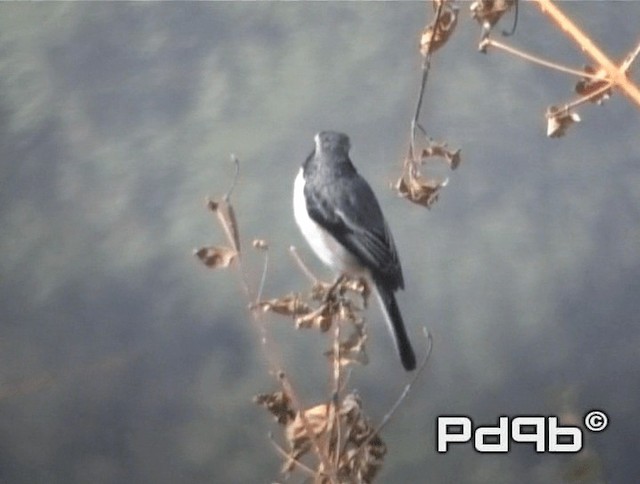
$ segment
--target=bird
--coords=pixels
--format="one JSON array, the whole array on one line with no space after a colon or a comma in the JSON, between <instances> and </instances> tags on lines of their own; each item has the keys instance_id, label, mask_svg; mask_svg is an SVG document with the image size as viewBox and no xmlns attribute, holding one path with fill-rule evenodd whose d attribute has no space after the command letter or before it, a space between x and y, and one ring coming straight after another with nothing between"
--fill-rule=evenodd
<instances>
[{"instance_id":1,"label":"bird","mask_svg":"<svg viewBox=\"0 0 640 484\"><path fill-rule=\"evenodd\" d=\"M354 277L364 277L372 285L405 371L415 370L416 360L395 295L396 291L404 288L404 281L401 265L392 235L377 199L369 184L357 171L349 156L351 146L349 137L343 133L332 131L321 131L314 136L315 147L302 165L294 181L293 200L294 218L300 230L313 251L323 263L336 272Z\"/></svg>"}]
</instances>

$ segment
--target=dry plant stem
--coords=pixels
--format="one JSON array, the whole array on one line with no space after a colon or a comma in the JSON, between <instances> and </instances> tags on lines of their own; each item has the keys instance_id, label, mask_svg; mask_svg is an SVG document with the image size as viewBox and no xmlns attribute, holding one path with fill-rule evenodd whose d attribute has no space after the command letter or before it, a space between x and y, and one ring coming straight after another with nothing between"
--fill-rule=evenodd
<instances>
[{"instance_id":1,"label":"dry plant stem","mask_svg":"<svg viewBox=\"0 0 640 484\"><path fill-rule=\"evenodd\" d=\"M206 203L210 209L215 212L218 219L224 231L231 246L236 253L237 259L241 259L241 250L238 226L233 207L230 201L231 194L236 185L239 173L239 160L232 153L231 160L235 166L235 173L231 185L223 197L221 202L215 202L208 198Z\"/></svg>"},{"instance_id":2,"label":"dry plant stem","mask_svg":"<svg viewBox=\"0 0 640 484\"><path fill-rule=\"evenodd\" d=\"M269 349L268 340L265 326L262 320L261 313L256 303L252 314L255 322L259 324L261 335L261 341L268 364L270 372L277 377L286 394L290 397L293 407L298 410L306 432L309 439L313 446L315 451L327 472L330 472L333 468L328 465L327 457L327 453L322 450L318 439L313 430L304 413L303 407L300 405L299 400L291 384L283 371L277 369L282 368L282 364L275 361L274 352ZM268 267L268 248L265 252L265 261L260 286L255 302L258 303L261 299ZM239 263L238 269L240 269L241 279L249 300L251 300L247 281ZM313 475L316 475L313 471L296 460L296 464L301 466ZM288 459L290 457L278 445L276 449ZM337 482L334 475L327 475L332 482ZM291 247L293 254L297 257L296 249ZM301 260L300 264L305 267Z\"/></svg>"},{"instance_id":3,"label":"dry plant stem","mask_svg":"<svg viewBox=\"0 0 640 484\"><path fill-rule=\"evenodd\" d=\"M340 344L341 324L335 324L334 344L333 371L333 393L334 399L337 399L340 390L341 384L341 364Z\"/></svg>"},{"instance_id":4,"label":"dry plant stem","mask_svg":"<svg viewBox=\"0 0 640 484\"><path fill-rule=\"evenodd\" d=\"M347 277L345 274L340 274L335 280L329 288L328 288L323 302L328 302L330 298L334 293L336 289Z\"/></svg>"},{"instance_id":5,"label":"dry plant stem","mask_svg":"<svg viewBox=\"0 0 640 484\"><path fill-rule=\"evenodd\" d=\"M262 317L262 313L255 303L249 305L252 318L257 327L260 335L260 340L270 373L276 376L282 366L280 361L276 359L276 355L280 353L271 347L271 343L267 335L266 326ZM258 294L255 299L252 296L246 274L244 271L241 258L238 258L237 267L241 286L245 294L248 301L260 301L262 291L266 277L268 262L268 254L265 250L265 261L263 271L263 275Z\"/></svg>"},{"instance_id":6,"label":"dry plant stem","mask_svg":"<svg viewBox=\"0 0 640 484\"><path fill-rule=\"evenodd\" d=\"M297 251L296 246L290 246L290 252L292 256L302 271L305 276L314 284L319 282L319 280L311 271L306 265L301 258Z\"/></svg>"},{"instance_id":7,"label":"dry plant stem","mask_svg":"<svg viewBox=\"0 0 640 484\"><path fill-rule=\"evenodd\" d=\"M260 340L270 373L277 376L296 409L301 409L298 403L297 397L291 385L285 377L283 372L277 368L282 368L281 362L276 360L276 354L279 354L271 348L264 322L262 318L262 314L257 304L253 304L254 309L251 310L252 318L257 326L260 333ZM265 253L265 260L261 282L257 297L254 299L251 294L245 271L243 270L242 259L238 257L237 268L242 289L249 301L260 302L268 267L268 249ZM317 439L314 434L310 432L311 428L302 411L299 411L307 432L311 441L315 447L322 461L323 454L318 451ZM288 458L282 449L278 448ZM303 464L296 462L301 466Z\"/></svg>"},{"instance_id":8,"label":"dry plant stem","mask_svg":"<svg viewBox=\"0 0 640 484\"><path fill-rule=\"evenodd\" d=\"M231 160L235 166L235 171L233 179L231 184L228 190L225 194L223 198L227 203L237 183L239 176L240 165L237 157L235 154L231 154Z\"/></svg>"},{"instance_id":9,"label":"dry plant stem","mask_svg":"<svg viewBox=\"0 0 640 484\"><path fill-rule=\"evenodd\" d=\"M494 47L526 60L539 65L583 78L587 78L599 80L603 78L598 75L585 72L580 70L574 69L546 60L500 42L490 38L486 38L480 43L479 47L482 48L488 46Z\"/></svg>"},{"instance_id":10,"label":"dry plant stem","mask_svg":"<svg viewBox=\"0 0 640 484\"><path fill-rule=\"evenodd\" d=\"M374 432L371 433L359 447L359 452L352 455L349 462L351 462L356 456L375 436L380 434L383 429L388 423L397 410L407 397L413 387L425 369L430 358L433 346L432 336L424 326L423 328L423 333L426 339L426 352L411 381L406 385L398 398L384 417Z\"/></svg>"},{"instance_id":11,"label":"dry plant stem","mask_svg":"<svg viewBox=\"0 0 640 484\"><path fill-rule=\"evenodd\" d=\"M423 328L423 333L426 339L426 351L423 359L410 382L405 387L402 393L386 415L384 417L374 433L374 435L379 434L405 399L419 378L426 367L431 355L433 344L432 336L424 326Z\"/></svg>"},{"instance_id":12,"label":"dry plant stem","mask_svg":"<svg viewBox=\"0 0 640 484\"><path fill-rule=\"evenodd\" d=\"M307 418L304 412L304 407L301 406L291 384L283 371L278 373L278 378L283 389L290 399L294 408L299 409L299 414L307 435L325 471L324 471L332 482L338 482L334 472L333 471L335 468L331 466L327 458L328 452L321 448L318 438L315 434L312 427ZM328 447L329 442L327 442Z\"/></svg>"},{"instance_id":13,"label":"dry plant stem","mask_svg":"<svg viewBox=\"0 0 640 484\"><path fill-rule=\"evenodd\" d=\"M594 43L589 37L585 34L553 3L549 0L535 0L539 5L543 13L547 15L571 38L600 66L607 71L608 77L614 84L618 88L640 108L640 91L637 86L626 77L625 71L614 64Z\"/></svg>"},{"instance_id":14,"label":"dry plant stem","mask_svg":"<svg viewBox=\"0 0 640 484\"><path fill-rule=\"evenodd\" d=\"M268 249L264 251L264 262L262 274L260 283L256 298L256 304L262 300L262 296L266 280L267 272L268 272L269 254Z\"/></svg>"},{"instance_id":15,"label":"dry plant stem","mask_svg":"<svg viewBox=\"0 0 640 484\"><path fill-rule=\"evenodd\" d=\"M277 375L282 365L275 357L281 353L273 349L267 335L266 328L263 320L261 311L255 306L250 312L260 334L260 338L261 344L269 370L273 375ZM259 298L254 298L251 291L246 273L243 264L243 258L239 256L236 261L236 268L241 289L245 296L247 301L253 302L259 300ZM230 197L236 185L239 174L239 160L235 155L231 155L232 162L235 164L235 173L231 185L222 199L231 207ZM233 230L230 229L223 220L220 221L228 237L233 241ZM263 273L263 279L266 279L266 272L267 268L265 260L265 265ZM240 233L235 226L236 234Z\"/></svg>"},{"instance_id":16,"label":"dry plant stem","mask_svg":"<svg viewBox=\"0 0 640 484\"><path fill-rule=\"evenodd\" d=\"M335 412L338 407L340 397L341 379L341 365L340 342L341 325L339 321L335 328L333 358L333 391L331 408L332 412L330 422L336 421L336 447L334 463L334 468L338 468L341 451L340 445L341 441L341 430L340 419L336 417Z\"/></svg>"},{"instance_id":17,"label":"dry plant stem","mask_svg":"<svg viewBox=\"0 0 640 484\"><path fill-rule=\"evenodd\" d=\"M421 111L424 95L426 88L430 68L431 56L431 44L429 44L429 51L423 60L422 67L422 76L421 85L417 100L415 112L411 124L411 136L408 157L409 160L414 160L416 134L416 130L419 126L421 130L424 134L425 130L419 124L419 116ZM445 1L440 1L437 6L433 23L434 28L439 25L440 18L444 5Z\"/></svg>"},{"instance_id":18,"label":"dry plant stem","mask_svg":"<svg viewBox=\"0 0 640 484\"><path fill-rule=\"evenodd\" d=\"M283 448L273 439L273 435L269 432L269 439L271 443L279 454L283 457L286 462L292 459ZM296 466L311 477L315 477L317 473L303 463L296 459L294 459Z\"/></svg>"},{"instance_id":19,"label":"dry plant stem","mask_svg":"<svg viewBox=\"0 0 640 484\"><path fill-rule=\"evenodd\" d=\"M236 262L236 266L239 276L239 280L241 284L241 288L249 302L253 300L249 286L245 274L242 262L242 258L239 252ZM229 188L223 197L224 202L230 206L231 206L230 199L231 194L236 185L239 172L239 161L237 157L232 154L231 159L235 166L235 170L234 177ZM227 237L235 250L239 251L239 244L236 244L233 228L229 227L224 219L219 218L220 222ZM235 226L236 232L237 235L239 232Z\"/></svg>"},{"instance_id":20,"label":"dry plant stem","mask_svg":"<svg viewBox=\"0 0 640 484\"><path fill-rule=\"evenodd\" d=\"M638 55L640 55L640 42L636 47L625 59L621 65L621 68L620 68L623 72L627 72L631 65L635 60Z\"/></svg>"},{"instance_id":21,"label":"dry plant stem","mask_svg":"<svg viewBox=\"0 0 640 484\"><path fill-rule=\"evenodd\" d=\"M506 37L512 36L515 33L517 26L519 14L519 0L515 0L515 6L514 19L511 30L509 31L502 30L502 35Z\"/></svg>"},{"instance_id":22,"label":"dry plant stem","mask_svg":"<svg viewBox=\"0 0 640 484\"><path fill-rule=\"evenodd\" d=\"M425 335L427 342L425 355L416 372L412 379L405 387L402 393L396 402L382 420L375 433L379 433L389 421L397 409L409 393L425 368L430 358L433 345L433 341L430 334L423 326L423 331Z\"/></svg>"},{"instance_id":23,"label":"dry plant stem","mask_svg":"<svg viewBox=\"0 0 640 484\"><path fill-rule=\"evenodd\" d=\"M591 101L592 99L596 99L610 89L611 89L612 83L607 83L607 84L598 89L586 96L580 98L563 106L562 111L569 111L581 105Z\"/></svg>"},{"instance_id":24,"label":"dry plant stem","mask_svg":"<svg viewBox=\"0 0 640 484\"><path fill-rule=\"evenodd\" d=\"M238 260L241 256L241 249L238 225L234 209L230 201L230 197L238 181L240 164L238 158L232 154L231 159L235 166L235 170L231 185L223 197L223 205L222 210L224 214L222 217L220 211L216 211L223 225L223 227L232 246L237 253Z\"/></svg>"}]
</instances>

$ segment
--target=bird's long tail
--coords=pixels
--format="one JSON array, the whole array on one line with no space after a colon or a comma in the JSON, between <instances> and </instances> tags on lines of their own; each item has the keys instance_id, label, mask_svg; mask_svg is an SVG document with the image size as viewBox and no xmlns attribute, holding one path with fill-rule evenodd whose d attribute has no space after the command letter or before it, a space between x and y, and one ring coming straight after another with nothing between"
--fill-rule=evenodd
<instances>
[{"instance_id":1,"label":"bird's long tail","mask_svg":"<svg viewBox=\"0 0 640 484\"><path fill-rule=\"evenodd\" d=\"M408 337L398 305L393 291L388 289L383 283L378 282L376 285L376 294L384 315L386 323L393 338L404 369L410 371L416 369L416 360L414 352Z\"/></svg>"}]
</instances>

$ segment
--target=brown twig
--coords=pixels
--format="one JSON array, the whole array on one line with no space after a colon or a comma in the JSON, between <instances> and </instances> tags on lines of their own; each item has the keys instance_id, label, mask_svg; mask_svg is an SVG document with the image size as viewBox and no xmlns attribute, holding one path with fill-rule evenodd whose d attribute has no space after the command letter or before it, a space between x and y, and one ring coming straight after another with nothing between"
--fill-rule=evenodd
<instances>
[{"instance_id":1,"label":"brown twig","mask_svg":"<svg viewBox=\"0 0 640 484\"><path fill-rule=\"evenodd\" d=\"M503 43L488 37L481 41L479 47L482 48L489 46L494 47L531 62L551 69L585 78L599 80L603 79L601 75L586 72L581 70L570 68L554 62L543 59L539 57Z\"/></svg>"},{"instance_id":2,"label":"brown twig","mask_svg":"<svg viewBox=\"0 0 640 484\"><path fill-rule=\"evenodd\" d=\"M260 282L255 301L257 305L257 303L262 300L263 291L265 286L269 263L269 253L268 248L261 249L264 253L264 260L263 269Z\"/></svg>"},{"instance_id":3,"label":"brown twig","mask_svg":"<svg viewBox=\"0 0 640 484\"><path fill-rule=\"evenodd\" d=\"M581 105L596 99L602 95L610 89L611 89L612 84L609 82L589 94L569 103L565 104L561 109L564 111L569 111Z\"/></svg>"},{"instance_id":4,"label":"brown twig","mask_svg":"<svg viewBox=\"0 0 640 484\"><path fill-rule=\"evenodd\" d=\"M389 421L404 400L408 395L426 367L431 355L433 347L433 340L431 335L425 327L422 328L426 339L426 350L423 359L411 380L405 387L403 391L389 411L383 418L376 430L375 434L379 434Z\"/></svg>"},{"instance_id":5,"label":"brown twig","mask_svg":"<svg viewBox=\"0 0 640 484\"><path fill-rule=\"evenodd\" d=\"M295 246L290 246L290 252L295 261L303 273L311 282L315 284L319 282L319 280L308 267L304 262L298 253Z\"/></svg>"},{"instance_id":6,"label":"brown twig","mask_svg":"<svg viewBox=\"0 0 640 484\"><path fill-rule=\"evenodd\" d=\"M228 202L233 191L238 181L239 177L240 164L238 159L234 153L230 155L232 163L235 165L235 171L233 179L231 184L229 188L223 197L224 200Z\"/></svg>"},{"instance_id":7,"label":"brown twig","mask_svg":"<svg viewBox=\"0 0 640 484\"><path fill-rule=\"evenodd\" d=\"M627 78L625 70L619 67L607 57L589 37L581 31L579 27L572 22L554 3L549 0L535 0L539 5L542 12L547 15L575 42L579 45L582 50L607 72L609 78L613 83L615 87L620 89L623 93L640 108L640 89L632 82Z\"/></svg>"},{"instance_id":8,"label":"brown twig","mask_svg":"<svg viewBox=\"0 0 640 484\"><path fill-rule=\"evenodd\" d=\"M375 430L361 444L358 451L351 456L350 461L352 461L365 447L374 437L380 434L383 429L388 423L400 406L404 401L423 372L426 367L431 355L433 347L433 340L431 335L425 327L423 327L423 333L426 339L426 350L423 359L414 374L410 382L406 384L402 392Z\"/></svg>"},{"instance_id":9,"label":"brown twig","mask_svg":"<svg viewBox=\"0 0 640 484\"><path fill-rule=\"evenodd\" d=\"M272 432L268 436L271 443L279 454L287 461L293 460L296 466L300 468L303 472L307 473L311 477L316 476L316 472L300 461L296 459L292 459L290 455L273 439Z\"/></svg>"},{"instance_id":10,"label":"brown twig","mask_svg":"<svg viewBox=\"0 0 640 484\"><path fill-rule=\"evenodd\" d=\"M331 404L332 412L330 422L332 422L335 418L336 424L335 430L336 432L335 460L334 464L335 468L338 468L341 452L341 425L339 417L336 420L336 409L339 408L341 381L341 354L340 341L341 325L339 321L335 326L333 356L333 382L332 405ZM331 431L329 434L331 439Z\"/></svg>"},{"instance_id":11,"label":"brown twig","mask_svg":"<svg viewBox=\"0 0 640 484\"><path fill-rule=\"evenodd\" d=\"M638 43L638 44L635 48L625 59L621 65L620 68L623 72L627 72L630 67L640 53L640 43Z\"/></svg>"},{"instance_id":12,"label":"brown twig","mask_svg":"<svg viewBox=\"0 0 640 484\"><path fill-rule=\"evenodd\" d=\"M332 482L338 482L334 472L334 467L330 466L327 449L322 449L317 437L310 423L305 414L304 409L300 404L291 384L286 376L284 372L280 371L277 376L282 388L291 400L293 407L297 409L306 433L327 476Z\"/></svg>"},{"instance_id":13,"label":"brown twig","mask_svg":"<svg viewBox=\"0 0 640 484\"><path fill-rule=\"evenodd\" d=\"M417 99L415 111L411 123L411 136L408 155L409 159L413 160L415 152L416 130L419 127L424 133L425 131L419 123L419 118L422 106L424 95L426 88L431 61L432 51L432 43L429 44L429 49L423 59L422 66L422 75L421 84ZM442 0L438 2L433 22L434 30L439 25L440 17L442 13L445 1Z\"/></svg>"}]
</instances>

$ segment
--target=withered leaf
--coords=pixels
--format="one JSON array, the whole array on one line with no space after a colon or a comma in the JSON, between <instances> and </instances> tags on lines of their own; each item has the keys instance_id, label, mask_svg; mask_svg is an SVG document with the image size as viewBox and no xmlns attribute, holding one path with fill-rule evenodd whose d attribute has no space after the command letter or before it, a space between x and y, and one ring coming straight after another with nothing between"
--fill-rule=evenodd
<instances>
[{"instance_id":1,"label":"withered leaf","mask_svg":"<svg viewBox=\"0 0 640 484\"><path fill-rule=\"evenodd\" d=\"M228 201L224 199L217 200L207 199L207 206L211 211L215 212L224 230L228 240L237 253L240 253L240 241L238 228L234 210L232 205Z\"/></svg>"},{"instance_id":2,"label":"withered leaf","mask_svg":"<svg viewBox=\"0 0 640 484\"><path fill-rule=\"evenodd\" d=\"M357 482L371 482L382 467L384 457L387 450L385 444L362 412L360 399L355 394L349 394L344 398L340 410L340 416L345 425L346 435L345 449L340 457L339 468L347 475L357 477Z\"/></svg>"},{"instance_id":3,"label":"withered leaf","mask_svg":"<svg viewBox=\"0 0 640 484\"><path fill-rule=\"evenodd\" d=\"M499 21L501 17L513 7L515 0L477 0L470 5L471 15L475 19L482 25L485 30L489 30Z\"/></svg>"},{"instance_id":4,"label":"withered leaf","mask_svg":"<svg viewBox=\"0 0 640 484\"><path fill-rule=\"evenodd\" d=\"M195 256L199 258L208 268L226 268L235 260L238 254L234 249L227 247L210 246L201 248L195 251Z\"/></svg>"},{"instance_id":5,"label":"withered leaf","mask_svg":"<svg viewBox=\"0 0 640 484\"><path fill-rule=\"evenodd\" d=\"M591 103L601 104L606 100L610 98L612 92L611 88L605 89L607 86L611 86L611 82L607 78L608 76L607 71L601 68L597 70L590 65L586 65L583 70L589 74L596 75L596 78L585 77L576 83L575 88L576 93L584 97L588 97Z\"/></svg>"},{"instance_id":6,"label":"withered leaf","mask_svg":"<svg viewBox=\"0 0 640 484\"><path fill-rule=\"evenodd\" d=\"M254 397L254 403L255 403L264 407L274 416L279 424L286 424L295 418L295 412L291 407L291 401L287 394L281 391L280 391L269 394L259 394Z\"/></svg>"},{"instance_id":7,"label":"withered leaf","mask_svg":"<svg viewBox=\"0 0 640 484\"><path fill-rule=\"evenodd\" d=\"M347 421L354 421L360 418L362 403L360 398L357 393L351 392L345 396L341 404L339 414L346 416L350 419Z\"/></svg>"},{"instance_id":8,"label":"withered leaf","mask_svg":"<svg viewBox=\"0 0 640 484\"><path fill-rule=\"evenodd\" d=\"M547 116L547 136L551 138L555 138L564 136L568 127L575 123L582 121L580 117L577 113L562 109L555 106L550 106L547 111L546 118Z\"/></svg>"},{"instance_id":9,"label":"withered leaf","mask_svg":"<svg viewBox=\"0 0 640 484\"><path fill-rule=\"evenodd\" d=\"M364 307L367 307L369 297L371 293L371 290L365 278L357 278L353 279L345 279L342 284L344 288L361 296L363 301Z\"/></svg>"},{"instance_id":10,"label":"withered leaf","mask_svg":"<svg viewBox=\"0 0 640 484\"><path fill-rule=\"evenodd\" d=\"M455 170L459 165L461 161L461 150L459 149L453 152L449 151L448 151L446 157L452 170Z\"/></svg>"},{"instance_id":11,"label":"withered leaf","mask_svg":"<svg viewBox=\"0 0 640 484\"><path fill-rule=\"evenodd\" d=\"M452 170L455 170L459 165L461 161L461 150L459 149L453 151L448 149L446 143L439 144L437 143L433 143L427 148L423 149L421 161L424 163L428 157L440 157L446 160Z\"/></svg>"},{"instance_id":12,"label":"withered leaf","mask_svg":"<svg viewBox=\"0 0 640 484\"><path fill-rule=\"evenodd\" d=\"M358 321L357 313L361 308L356 307L351 301L345 299L340 301L337 305L337 313L339 317L342 321Z\"/></svg>"},{"instance_id":13,"label":"withered leaf","mask_svg":"<svg viewBox=\"0 0 640 484\"><path fill-rule=\"evenodd\" d=\"M366 307L370 293L370 289L365 278L351 278L342 276L332 283L320 281L316 281L312 287L311 292L311 299L323 302L332 301L336 301L347 292L351 292L361 296Z\"/></svg>"},{"instance_id":14,"label":"withered leaf","mask_svg":"<svg viewBox=\"0 0 640 484\"><path fill-rule=\"evenodd\" d=\"M281 392L267 395L259 395L256 399L259 403L275 410L275 414L284 416L279 421L284 422L284 433L288 446L282 471L286 473L292 471L304 456L309 453L315 443L327 452L328 462L338 467L328 471L342 477L340 482L350 482L371 483L381 467L387 450L385 444L362 411L361 399L353 392L336 401L319 404L298 412L293 412L288 398ZM322 483L329 482L326 478L325 460L320 460L314 468L317 473L315 482ZM337 433L336 427L340 429Z\"/></svg>"},{"instance_id":15,"label":"withered leaf","mask_svg":"<svg viewBox=\"0 0 640 484\"><path fill-rule=\"evenodd\" d=\"M406 198L412 202L430 208L438 199L439 190L447 184L446 180L440 181L433 179L426 179L420 176L403 175L396 183L394 187L401 197Z\"/></svg>"},{"instance_id":16,"label":"withered leaf","mask_svg":"<svg viewBox=\"0 0 640 484\"><path fill-rule=\"evenodd\" d=\"M318 281L313 284L311 291L311 299L318 301L326 301L329 297L329 292L335 285L326 282Z\"/></svg>"},{"instance_id":17,"label":"withered leaf","mask_svg":"<svg viewBox=\"0 0 640 484\"><path fill-rule=\"evenodd\" d=\"M322 332L326 332L331 326L336 310L333 303L325 303L314 310L300 316L296 317L295 323L297 328L307 329L312 328L318 329Z\"/></svg>"},{"instance_id":18,"label":"withered leaf","mask_svg":"<svg viewBox=\"0 0 640 484\"><path fill-rule=\"evenodd\" d=\"M292 293L283 297L264 301L260 301L255 305L264 312L273 312L277 314L289 316L297 316L309 313L311 309L307 304L302 301L299 294Z\"/></svg>"},{"instance_id":19,"label":"withered leaf","mask_svg":"<svg viewBox=\"0 0 640 484\"><path fill-rule=\"evenodd\" d=\"M448 40L454 31L457 24L457 10L445 4L442 10L438 23L434 26L433 24L426 26L422 33L420 40L420 53L425 57L441 48Z\"/></svg>"},{"instance_id":20,"label":"withered leaf","mask_svg":"<svg viewBox=\"0 0 640 484\"><path fill-rule=\"evenodd\" d=\"M360 330L355 330L346 340L339 343L339 363L341 367L344 367L355 362L365 366L369 361L366 351L365 343L367 338L365 333ZM333 349L326 352L324 354L332 360L335 358L334 351Z\"/></svg>"},{"instance_id":21,"label":"withered leaf","mask_svg":"<svg viewBox=\"0 0 640 484\"><path fill-rule=\"evenodd\" d=\"M289 460L285 464L284 471L288 472L295 466L295 462L311 448L311 439L322 436L326 431L329 425L329 418L331 414L329 404L321 404L304 411L304 419L298 411L295 418L288 423L285 428L285 437L288 442L290 447ZM310 431L313 435L308 435Z\"/></svg>"}]
</instances>

